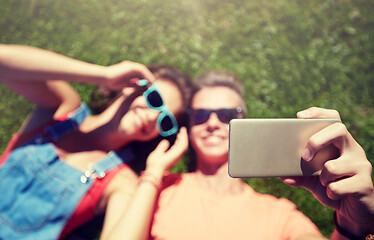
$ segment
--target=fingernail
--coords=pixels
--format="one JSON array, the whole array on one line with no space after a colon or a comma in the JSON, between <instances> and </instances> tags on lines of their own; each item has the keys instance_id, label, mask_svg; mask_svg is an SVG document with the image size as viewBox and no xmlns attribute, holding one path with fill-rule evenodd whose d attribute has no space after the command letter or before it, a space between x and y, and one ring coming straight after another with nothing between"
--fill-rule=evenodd
<instances>
[{"instance_id":1,"label":"fingernail","mask_svg":"<svg viewBox=\"0 0 374 240\"><path fill-rule=\"evenodd\" d=\"M141 87L148 85L148 80L144 79L140 79L139 81L138 79L137 85Z\"/></svg>"},{"instance_id":2,"label":"fingernail","mask_svg":"<svg viewBox=\"0 0 374 240\"><path fill-rule=\"evenodd\" d=\"M303 153L302 157L306 162L307 160L307 162L311 160L312 156L312 153L309 148L306 148Z\"/></svg>"}]
</instances>

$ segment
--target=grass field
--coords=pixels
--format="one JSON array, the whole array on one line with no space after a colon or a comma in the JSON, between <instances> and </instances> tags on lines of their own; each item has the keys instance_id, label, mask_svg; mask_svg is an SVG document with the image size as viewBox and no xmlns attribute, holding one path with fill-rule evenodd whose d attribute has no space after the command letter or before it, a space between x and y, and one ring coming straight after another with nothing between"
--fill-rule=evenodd
<instances>
[{"instance_id":1,"label":"grass field","mask_svg":"<svg viewBox=\"0 0 374 240\"><path fill-rule=\"evenodd\" d=\"M113 0L102 1L96 0L0 0L0 43L24 44L52 50L77 59L103 65L110 65L125 59L144 63L164 63L173 65L194 77L210 69L224 69L236 74L242 80L245 87L248 117L294 117L296 112L311 106L317 106L337 109L352 134L365 149L370 160L374 162L374 14L374 3L370 0L269 0L265 1L245 0L129 0L125 1ZM325 236L329 236L333 228L331 210L322 206L306 190L289 188L275 178L246 180L257 191L288 198L297 204L298 208L313 220ZM0 151L3 151L12 134L16 131L33 106L11 92L4 86L0 84ZM84 100L88 101L92 87L74 84ZM175 172L185 169L183 161L176 167Z\"/></svg>"}]
</instances>

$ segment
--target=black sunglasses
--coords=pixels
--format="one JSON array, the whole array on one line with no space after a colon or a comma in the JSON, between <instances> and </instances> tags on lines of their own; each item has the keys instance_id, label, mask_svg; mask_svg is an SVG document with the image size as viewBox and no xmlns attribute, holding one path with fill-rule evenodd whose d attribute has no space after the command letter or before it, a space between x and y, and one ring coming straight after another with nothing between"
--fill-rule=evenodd
<instances>
[{"instance_id":1,"label":"black sunglasses","mask_svg":"<svg viewBox=\"0 0 374 240\"><path fill-rule=\"evenodd\" d=\"M209 118L211 113L216 113L218 117L219 120L223 123L228 124L231 120L239 117L239 114L243 112L243 110L240 106L236 108L225 108L212 110L210 109L190 109L189 112L190 120L192 125L197 125L205 123Z\"/></svg>"}]
</instances>

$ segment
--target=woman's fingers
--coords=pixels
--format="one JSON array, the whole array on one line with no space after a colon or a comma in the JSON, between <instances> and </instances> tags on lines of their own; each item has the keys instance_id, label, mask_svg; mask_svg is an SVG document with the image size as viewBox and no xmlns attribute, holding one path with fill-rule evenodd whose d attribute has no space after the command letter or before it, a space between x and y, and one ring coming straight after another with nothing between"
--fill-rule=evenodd
<instances>
[{"instance_id":1,"label":"woman's fingers","mask_svg":"<svg viewBox=\"0 0 374 240\"><path fill-rule=\"evenodd\" d=\"M147 168L154 168L166 170L174 165L183 155L187 149L188 145L188 137L186 128L182 127L177 135L175 143L169 148L170 144L168 140L164 140L160 142L156 148L149 156L147 160Z\"/></svg>"},{"instance_id":2,"label":"woman's fingers","mask_svg":"<svg viewBox=\"0 0 374 240\"><path fill-rule=\"evenodd\" d=\"M150 154L154 155L158 155L156 156L162 155L166 152L167 152L168 149L170 144L168 140L162 140L157 146L153 152Z\"/></svg>"},{"instance_id":3,"label":"woman's fingers","mask_svg":"<svg viewBox=\"0 0 374 240\"><path fill-rule=\"evenodd\" d=\"M144 65L136 62L124 61L117 64L107 67L106 85L110 88L116 90L122 89L122 88L131 86L132 87L134 86L133 79L146 79L150 82L154 82L155 78L148 68Z\"/></svg>"},{"instance_id":4,"label":"woman's fingers","mask_svg":"<svg viewBox=\"0 0 374 240\"><path fill-rule=\"evenodd\" d=\"M166 158L171 160L172 163L174 163L180 159L183 155L187 149L188 145L188 138L187 131L185 127L180 128L180 132L178 134L175 142L171 147L166 154Z\"/></svg>"}]
</instances>

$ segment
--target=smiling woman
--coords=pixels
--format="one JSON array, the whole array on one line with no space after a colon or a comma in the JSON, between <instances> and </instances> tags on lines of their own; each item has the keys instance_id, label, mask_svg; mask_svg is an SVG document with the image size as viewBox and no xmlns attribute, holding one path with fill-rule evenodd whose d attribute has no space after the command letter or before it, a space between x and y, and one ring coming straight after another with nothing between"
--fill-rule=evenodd
<instances>
[{"instance_id":1,"label":"smiling woman","mask_svg":"<svg viewBox=\"0 0 374 240\"><path fill-rule=\"evenodd\" d=\"M161 94L163 101L166 103L168 110L172 112L176 119L179 126L183 126L187 124L187 117L185 111L176 111L181 103L181 109L186 109L188 104L188 100L191 94L190 83L191 81L189 76L181 73L178 69L168 65L158 64L151 64L146 67L152 72L156 79L153 89L156 87ZM133 151L137 157L136 161L129 161L128 163L135 172L139 173L145 169L145 162L148 156L161 140L166 137L159 137L149 142L136 141L132 142L129 146ZM100 113L112 103L116 98L122 94L121 92L112 90L102 86L96 86L93 90L91 97L91 105L93 106L93 110L96 114ZM172 143L175 141L175 134L166 138ZM168 92L168 85L175 89ZM182 95L174 94L170 94L176 91ZM144 81L141 85L147 85Z\"/></svg>"},{"instance_id":2,"label":"smiling woman","mask_svg":"<svg viewBox=\"0 0 374 240\"><path fill-rule=\"evenodd\" d=\"M48 51L31 47L11 45L0 45L0 80L14 90L36 104L36 109L27 120L20 131L14 137L0 159L0 190L7 193L0 203L0 219L2 223L0 239L40 239L46 236L52 239L64 238L77 227L88 221L98 214L106 213L102 237L105 238L126 207L127 203L138 183L136 174L125 163L138 157L128 146L135 142L147 142L159 136L160 132L156 126L162 109L151 109L145 98L147 90L132 83L139 79L147 79L151 84L148 89L155 89L164 102L163 112L168 108L168 114L179 119L185 110L188 94L181 90L187 85L187 78L176 69L165 66L150 70L142 64L126 61L107 67L91 64L73 59ZM66 81L88 83L105 86L118 93L98 115L91 115L85 103L82 103L77 92ZM172 135L172 132L162 135Z\"/></svg>"}]
</instances>

